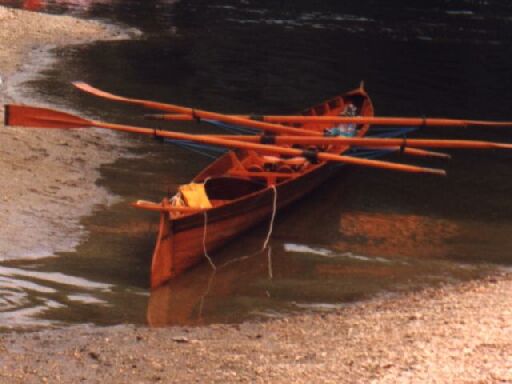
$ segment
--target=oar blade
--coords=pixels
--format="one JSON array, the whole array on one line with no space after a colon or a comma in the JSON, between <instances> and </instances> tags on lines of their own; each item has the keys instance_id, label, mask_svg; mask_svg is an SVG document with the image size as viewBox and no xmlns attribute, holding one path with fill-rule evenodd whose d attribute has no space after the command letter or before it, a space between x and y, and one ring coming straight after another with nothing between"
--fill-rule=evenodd
<instances>
[{"instance_id":1,"label":"oar blade","mask_svg":"<svg viewBox=\"0 0 512 384\"><path fill-rule=\"evenodd\" d=\"M130 98L113 94L112 93L101 90L81 81L76 81L71 83L78 89L84 92L92 95L98 97L110 100L129 104L142 106L146 108L168 112L189 114L192 113L192 109L171 104L164 103L141 99L134 98Z\"/></svg>"},{"instance_id":2,"label":"oar blade","mask_svg":"<svg viewBox=\"0 0 512 384\"><path fill-rule=\"evenodd\" d=\"M494 148L499 149L512 149L512 144L506 143L494 143Z\"/></svg>"},{"instance_id":3,"label":"oar blade","mask_svg":"<svg viewBox=\"0 0 512 384\"><path fill-rule=\"evenodd\" d=\"M31 128L58 128L62 129L87 127L91 125L89 121L85 119L63 112L45 108L11 104L9 105L5 105L4 120L5 126L15 126Z\"/></svg>"},{"instance_id":4,"label":"oar blade","mask_svg":"<svg viewBox=\"0 0 512 384\"><path fill-rule=\"evenodd\" d=\"M423 167L419 173L423 173L441 176L447 176L447 174L445 170L436 168L427 168Z\"/></svg>"},{"instance_id":5,"label":"oar blade","mask_svg":"<svg viewBox=\"0 0 512 384\"><path fill-rule=\"evenodd\" d=\"M358 158L359 162L353 162L353 164L372 167L403 172L409 173L428 174L443 176L447 175L445 170L437 168L432 168L392 162L362 158Z\"/></svg>"},{"instance_id":6,"label":"oar blade","mask_svg":"<svg viewBox=\"0 0 512 384\"><path fill-rule=\"evenodd\" d=\"M115 101L126 102L130 102L131 100L125 97L117 95L101 90L81 81L73 81L72 85L84 92L103 98Z\"/></svg>"},{"instance_id":7,"label":"oar blade","mask_svg":"<svg viewBox=\"0 0 512 384\"><path fill-rule=\"evenodd\" d=\"M442 159L451 159L451 155L450 154L442 153L443 152L430 151L422 149L408 147L404 148L403 149L399 147L396 151L403 151L404 154L412 156L423 157L428 157Z\"/></svg>"}]
</instances>

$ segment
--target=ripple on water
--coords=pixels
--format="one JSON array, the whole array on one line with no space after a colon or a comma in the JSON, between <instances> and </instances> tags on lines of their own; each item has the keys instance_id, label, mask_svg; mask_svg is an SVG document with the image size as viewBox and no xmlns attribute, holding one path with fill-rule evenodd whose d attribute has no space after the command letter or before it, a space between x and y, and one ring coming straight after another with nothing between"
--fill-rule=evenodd
<instances>
[{"instance_id":1,"label":"ripple on water","mask_svg":"<svg viewBox=\"0 0 512 384\"><path fill-rule=\"evenodd\" d=\"M56 272L42 272L17 268L13 268L0 266L0 329L17 329L51 327L62 325L61 321L44 319L45 313L49 311L69 307L73 302L98 306L108 306L109 302L97 296L111 292L113 285L95 282L79 277L71 276Z\"/></svg>"}]
</instances>

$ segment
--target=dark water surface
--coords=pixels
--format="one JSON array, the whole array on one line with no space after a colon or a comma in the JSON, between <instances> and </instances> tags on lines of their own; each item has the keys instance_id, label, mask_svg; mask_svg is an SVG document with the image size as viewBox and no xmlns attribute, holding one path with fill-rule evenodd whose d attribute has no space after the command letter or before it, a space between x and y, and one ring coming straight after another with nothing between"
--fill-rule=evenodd
<instances>
[{"instance_id":1,"label":"dark water surface","mask_svg":"<svg viewBox=\"0 0 512 384\"><path fill-rule=\"evenodd\" d=\"M147 288L151 255L158 216L129 208L127 203L136 199L160 200L164 194L189 180L211 160L183 149L131 137L137 144L133 156L103 167L100 183L123 200L82 221L90 236L74 251L38 261L0 262L0 322L7 326L82 323L111 324L149 322L154 325L232 322L270 317L303 310L324 310L377 294L414 289L421 286L477 277L495 266L508 266L512 261L512 168L511 152L452 151L452 161L393 159L448 169L448 179L358 168L347 169L296 205L277 215L270 250L260 251L269 225L259 226L215 254L219 269L214 275L206 262L151 295ZM78 110L87 115L117 121L147 125L142 110L95 100L72 89L68 82L79 79L117 93L232 113L291 113L357 86L363 79L380 115L420 115L490 119L512 119L512 3L505 1L395 1L390 4L370 0L355 2L341 1L104 1L24 2L26 6L53 13L66 13L106 20L140 28L145 36L135 41L96 44L57 50L58 62L44 73L44 78L25 85L42 99ZM512 132L496 129L428 129L417 135L512 141ZM193 125L168 126L202 133L212 129ZM22 6L22 1L0 1L4 4Z\"/></svg>"}]
</instances>

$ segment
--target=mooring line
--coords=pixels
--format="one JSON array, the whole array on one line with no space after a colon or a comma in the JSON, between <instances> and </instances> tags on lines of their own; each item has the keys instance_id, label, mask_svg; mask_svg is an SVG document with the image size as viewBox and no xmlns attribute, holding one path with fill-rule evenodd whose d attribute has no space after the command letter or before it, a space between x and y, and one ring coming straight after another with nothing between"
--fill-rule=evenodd
<instances>
[{"instance_id":1,"label":"mooring line","mask_svg":"<svg viewBox=\"0 0 512 384\"><path fill-rule=\"evenodd\" d=\"M277 208L277 190L275 185L271 185L271 187L274 193L273 198L273 209L270 223L269 228L262 250L266 249L270 240L273 230L273 226L276 214Z\"/></svg>"},{"instance_id":2,"label":"mooring line","mask_svg":"<svg viewBox=\"0 0 512 384\"><path fill-rule=\"evenodd\" d=\"M207 213L207 209L203 211L204 218L204 222L203 239L203 249L205 258L207 259L211 266L214 271L217 269L213 261L208 254L207 249L206 243L207 233L207 222L208 218Z\"/></svg>"},{"instance_id":3,"label":"mooring line","mask_svg":"<svg viewBox=\"0 0 512 384\"><path fill-rule=\"evenodd\" d=\"M268 249L267 259L268 263L268 274L269 280L272 280L273 278L272 258L272 249L271 245Z\"/></svg>"},{"instance_id":4,"label":"mooring line","mask_svg":"<svg viewBox=\"0 0 512 384\"><path fill-rule=\"evenodd\" d=\"M207 223L208 219L207 210L203 211L204 220L203 241L203 249L205 258L206 258L214 271L218 270L217 269L216 266L210 256L208 255L206 243L207 235ZM210 180L210 177L207 177L203 182L204 187L206 187L206 183Z\"/></svg>"}]
</instances>

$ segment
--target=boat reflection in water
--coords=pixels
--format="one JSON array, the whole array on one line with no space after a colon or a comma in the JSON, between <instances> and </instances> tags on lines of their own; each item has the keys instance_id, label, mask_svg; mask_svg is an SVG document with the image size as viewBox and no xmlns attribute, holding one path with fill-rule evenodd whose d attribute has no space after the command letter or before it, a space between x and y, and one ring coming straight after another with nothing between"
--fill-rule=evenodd
<instances>
[{"instance_id":1,"label":"boat reflection in water","mask_svg":"<svg viewBox=\"0 0 512 384\"><path fill-rule=\"evenodd\" d=\"M387 291L406 290L452 279L463 279L475 277L477 269L447 261L445 256L451 253L451 244L460 234L460 227L456 222L445 219L424 216L393 213L343 212L339 221L339 232L332 243L320 245L288 243L279 243L280 239L287 241L291 238L300 238L300 234L294 232L304 230L303 223L298 223L287 236L281 236L277 227L273 243L274 250L268 249L246 257L234 258L230 261L221 261L215 272L206 262L151 292L147 312L147 320L150 326L180 325L195 325L219 322L230 323L244 319L269 318L303 310L338 308L349 302Z\"/></svg>"},{"instance_id":2,"label":"boat reflection in water","mask_svg":"<svg viewBox=\"0 0 512 384\"><path fill-rule=\"evenodd\" d=\"M341 250L349 249L353 252L390 258L398 256L420 258L443 258L449 251L449 241L459 235L461 230L457 223L446 218L438 218L411 214L368 212L347 212L342 215L339 226L339 231L343 238L335 243L335 248Z\"/></svg>"},{"instance_id":3,"label":"boat reflection in water","mask_svg":"<svg viewBox=\"0 0 512 384\"><path fill-rule=\"evenodd\" d=\"M220 299L236 296L238 290L244 290L245 283L261 279L272 279L271 248L217 265L214 271L207 262L187 273L183 274L163 285L151 291L147 311L147 321L150 326L155 327L170 325L199 325L212 320L205 320L203 316L206 306ZM270 293L263 287L257 296L268 298ZM234 308L238 312L241 308ZM263 262L266 258L268 263ZM236 317L236 313L231 313Z\"/></svg>"}]
</instances>

